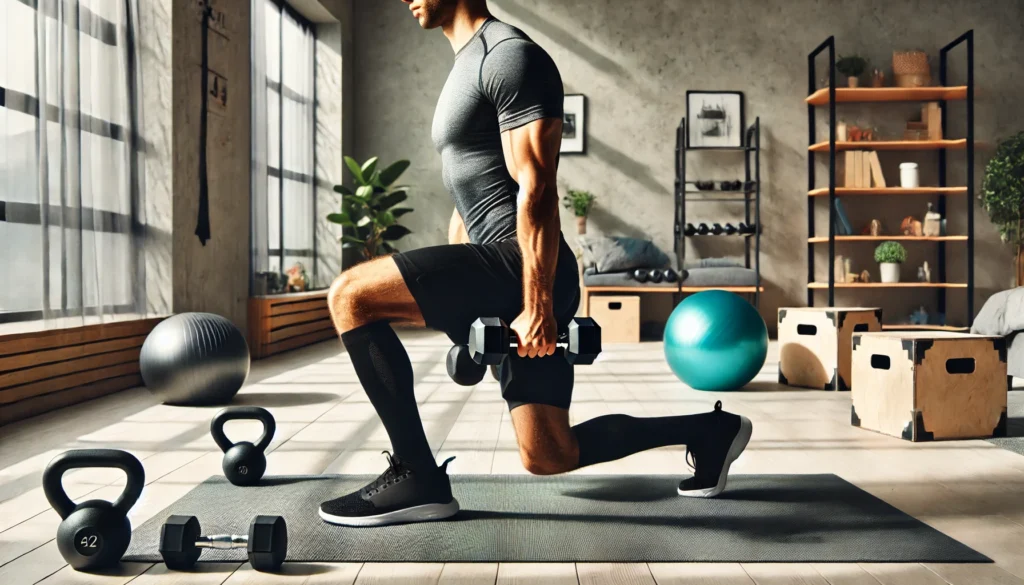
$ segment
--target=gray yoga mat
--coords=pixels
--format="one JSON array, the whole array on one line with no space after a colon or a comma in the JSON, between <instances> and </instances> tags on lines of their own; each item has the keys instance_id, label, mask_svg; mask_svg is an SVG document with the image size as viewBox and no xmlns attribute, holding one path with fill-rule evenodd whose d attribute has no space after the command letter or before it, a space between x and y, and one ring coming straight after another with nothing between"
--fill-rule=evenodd
<instances>
[{"instance_id":1,"label":"gray yoga mat","mask_svg":"<svg viewBox=\"0 0 1024 585\"><path fill-rule=\"evenodd\" d=\"M288 561L354 562L591 562L989 562L987 558L834 475L739 475L730 477L729 489L716 499L693 499L676 496L677 476L598 476L576 475L545 477L481 475L453 475L453 490L463 509L458 516L445 521L371 528L349 528L327 525L318 516L318 503L355 490L374 478L361 476L273 477L254 487L234 487L221 477L210 478L135 530L125 561L159 562L158 542L161 525L170 514L197 515L206 534L229 532L245 534L252 518L259 514L284 515L289 529ZM201 561L245 561L245 550L204 550Z\"/></svg>"}]
</instances>

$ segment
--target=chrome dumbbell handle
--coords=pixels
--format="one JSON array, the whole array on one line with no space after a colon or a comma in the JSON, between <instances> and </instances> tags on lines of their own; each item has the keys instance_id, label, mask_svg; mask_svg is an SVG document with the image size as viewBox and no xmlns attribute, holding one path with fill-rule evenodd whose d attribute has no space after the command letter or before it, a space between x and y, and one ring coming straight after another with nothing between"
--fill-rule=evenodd
<instances>
[{"instance_id":1,"label":"chrome dumbbell handle","mask_svg":"<svg viewBox=\"0 0 1024 585\"><path fill-rule=\"evenodd\" d=\"M196 542L195 546L198 548L221 549L229 549L246 548L248 544L248 535L241 535L226 534L222 535L215 535L200 537Z\"/></svg>"}]
</instances>

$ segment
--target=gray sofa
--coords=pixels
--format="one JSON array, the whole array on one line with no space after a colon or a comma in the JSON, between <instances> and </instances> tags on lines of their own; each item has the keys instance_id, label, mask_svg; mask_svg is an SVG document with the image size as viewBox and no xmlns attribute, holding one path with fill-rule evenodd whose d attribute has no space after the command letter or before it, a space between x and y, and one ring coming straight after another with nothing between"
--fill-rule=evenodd
<instances>
[{"instance_id":1,"label":"gray sofa","mask_svg":"<svg viewBox=\"0 0 1024 585\"><path fill-rule=\"evenodd\" d=\"M971 328L972 333L987 335L1001 335L1007 337L1008 347L1007 365L1009 374L1018 377L1024 377L1024 335L1019 334L1024 328L1024 286L997 293L988 299L977 316Z\"/></svg>"}]
</instances>

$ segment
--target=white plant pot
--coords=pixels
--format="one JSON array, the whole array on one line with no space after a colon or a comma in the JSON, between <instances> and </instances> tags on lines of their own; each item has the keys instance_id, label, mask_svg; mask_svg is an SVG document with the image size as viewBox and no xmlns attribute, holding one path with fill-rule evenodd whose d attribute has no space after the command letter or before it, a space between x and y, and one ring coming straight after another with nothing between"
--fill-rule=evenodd
<instances>
[{"instance_id":1,"label":"white plant pot","mask_svg":"<svg viewBox=\"0 0 1024 585\"><path fill-rule=\"evenodd\" d=\"M880 263L881 281L883 283L898 283L900 280L900 263Z\"/></svg>"}]
</instances>

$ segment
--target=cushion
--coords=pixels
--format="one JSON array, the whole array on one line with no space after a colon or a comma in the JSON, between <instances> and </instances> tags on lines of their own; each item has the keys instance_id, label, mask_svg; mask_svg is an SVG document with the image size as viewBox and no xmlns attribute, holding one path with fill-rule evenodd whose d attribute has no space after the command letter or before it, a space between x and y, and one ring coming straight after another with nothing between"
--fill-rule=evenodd
<instances>
[{"instance_id":1,"label":"cushion","mask_svg":"<svg viewBox=\"0 0 1024 585\"><path fill-rule=\"evenodd\" d=\"M611 273L627 271L639 268L666 268L669 262L669 257L650 241L640 239L624 237L588 236L584 235L579 237L579 243L582 249L584 266L596 268L597 273Z\"/></svg>"},{"instance_id":2,"label":"cushion","mask_svg":"<svg viewBox=\"0 0 1024 585\"><path fill-rule=\"evenodd\" d=\"M688 269L688 276L683 282L683 286L704 286L708 287L719 286L756 286L756 274L755 270L742 267L716 267L704 268L696 267Z\"/></svg>"}]
</instances>

